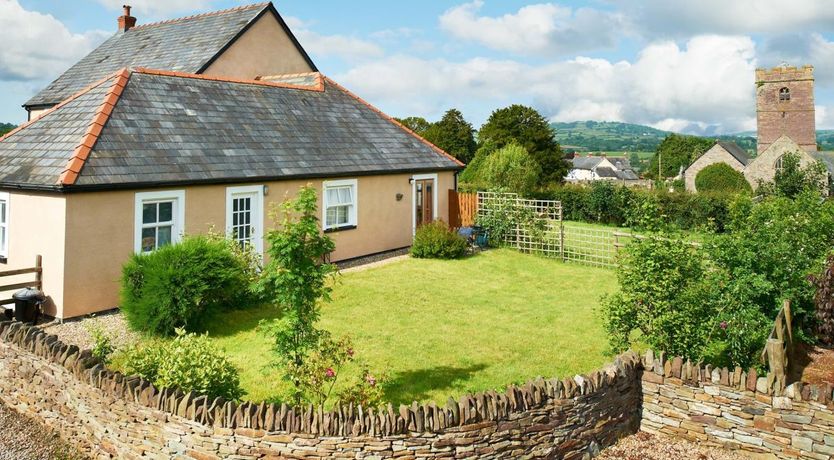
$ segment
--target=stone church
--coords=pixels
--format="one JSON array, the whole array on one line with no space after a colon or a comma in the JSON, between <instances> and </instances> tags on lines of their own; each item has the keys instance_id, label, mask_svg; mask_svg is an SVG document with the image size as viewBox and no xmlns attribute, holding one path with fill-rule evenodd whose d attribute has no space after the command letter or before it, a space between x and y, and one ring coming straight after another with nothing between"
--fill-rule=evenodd
<instances>
[{"instance_id":1,"label":"stone church","mask_svg":"<svg viewBox=\"0 0 834 460\"><path fill-rule=\"evenodd\" d=\"M799 68L783 64L771 69L756 69L757 130L757 154L753 159L735 143L720 141L694 161L683 173L686 191L696 192L695 179L699 171L712 164L723 162L742 173L754 189L761 182L772 181L781 165L783 156L787 153L800 153L800 163L804 166L816 161L822 161L830 171L834 173L834 152L819 152L816 141L813 66L807 65Z\"/></svg>"}]
</instances>

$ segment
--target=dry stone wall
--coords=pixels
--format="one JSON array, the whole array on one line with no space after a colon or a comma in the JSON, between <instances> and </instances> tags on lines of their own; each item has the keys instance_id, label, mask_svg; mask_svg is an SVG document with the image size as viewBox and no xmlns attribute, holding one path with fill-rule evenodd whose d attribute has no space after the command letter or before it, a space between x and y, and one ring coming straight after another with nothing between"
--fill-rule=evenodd
<instances>
[{"instance_id":1,"label":"dry stone wall","mask_svg":"<svg viewBox=\"0 0 834 460\"><path fill-rule=\"evenodd\" d=\"M629 352L603 370L570 379L538 379L521 386L510 386L506 392L486 392L447 401L445 407L434 404L374 408L340 407L327 411L319 407L294 408L287 405L236 403L189 394L173 389L158 389L138 377L112 372L91 356L90 352L61 342L37 328L10 322L0 322L0 401L25 414L36 417L61 432L63 436L99 458L184 458L203 459L226 458L496 458L539 457L576 459L589 458L624 435L637 431L640 421L640 357Z\"/></svg>"},{"instance_id":2,"label":"dry stone wall","mask_svg":"<svg viewBox=\"0 0 834 460\"><path fill-rule=\"evenodd\" d=\"M832 402L833 385L808 385L797 382L785 387L770 373L761 377L753 370L703 367L680 358L667 359L662 355L656 357L649 351L643 359L642 387L643 403L641 430L654 433L660 433L735 449L773 454L781 458L826 459L834 458L834 406Z\"/></svg>"}]
</instances>

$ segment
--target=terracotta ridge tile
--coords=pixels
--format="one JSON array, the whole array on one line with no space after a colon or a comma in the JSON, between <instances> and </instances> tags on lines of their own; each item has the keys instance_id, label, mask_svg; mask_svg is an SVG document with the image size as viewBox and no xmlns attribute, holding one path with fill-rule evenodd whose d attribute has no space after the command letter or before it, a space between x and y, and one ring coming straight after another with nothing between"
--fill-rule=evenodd
<instances>
[{"instance_id":1,"label":"terracotta ridge tile","mask_svg":"<svg viewBox=\"0 0 834 460\"><path fill-rule=\"evenodd\" d=\"M466 165L465 164L427 140L415 132L405 126L392 117L386 114L374 106L357 95L353 93L330 78L325 76L323 79L359 102L365 105L375 112L384 119L399 127L400 128L441 155L446 157L462 167Z\"/></svg>"},{"instance_id":2,"label":"terracotta ridge tile","mask_svg":"<svg viewBox=\"0 0 834 460\"><path fill-rule=\"evenodd\" d=\"M324 88L323 81L319 81L317 85L313 86L292 84L287 83L250 79L240 79L228 77L217 76L213 76L202 74L196 74L183 72L136 67L131 70L136 73L151 75L174 77L231 83L284 88L307 91L323 92Z\"/></svg>"},{"instance_id":3,"label":"terracotta ridge tile","mask_svg":"<svg viewBox=\"0 0 834 460\"><path fill-rule=\"evenodd\" d=\"M112 79L126 70L127 69L120 69L120 70L110 74L82 89L62 101L54 106L46 110L34 118L20 125L4 135L0 137L0 142L10 137L14 134L29 126L84 94L106 82Z\"/></svg>"},{"instance_id":4,"label":"terracotta ridge tile","mask_svg":"<svg viewBox=\"0 0 834 460\"><path fill-rule=\"evenodd\" d=\"M188 20L212 16L222 15L244 10L264 8L268 6L271 2L264 2L253 4L240 6L227 9L209 12L171 19L153 22L139 25L132 28L127 31L156 26L171 24Z\"/></svg>"},{"instance_id":5,"label":"terracotta ridge tile","mask_svg":"<svg viewBox=\"0 0 834 460\"><path fill-rule=\"evenodd\" d=\"M81 138L80 143L75 149L64 170L60 175L57 184L63 186L73 185L81 172L104 127L126 86L131 74L128 69L122 69L110 76L113 80L111 86L105 95L102 103L96 111L85 133Z\"/></svg>"},{"instance_id":6,"label":"terracotta ridge tile","mask_svg":"<svg viewBox=\"0 0 834 460\"><path fill-rule=\"evenodd\" d=\"M284 74L260 75L255 77L255 80L265 80L273 78L289 78L309 76L312 75L321 76L321 72L315 71L313 72L292 73Z\"/></svg>"}]
</instances>

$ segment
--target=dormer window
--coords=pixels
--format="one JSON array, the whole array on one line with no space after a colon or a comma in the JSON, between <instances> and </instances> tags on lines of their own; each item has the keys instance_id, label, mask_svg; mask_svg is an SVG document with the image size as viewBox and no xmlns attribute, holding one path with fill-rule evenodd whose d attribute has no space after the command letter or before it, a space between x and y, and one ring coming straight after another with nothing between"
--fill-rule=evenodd
<instances>
[{"instance_id":1,"label":"dormer window","mask_svg":"<svg viewBox=\"0 0 834 460\"><path fill-rule=\"evenodd\" d=\"M779 90L779 101L782 102L789 102L791 98L790 89L786 87L784 87Z\"/></svg>"}]
</instances>

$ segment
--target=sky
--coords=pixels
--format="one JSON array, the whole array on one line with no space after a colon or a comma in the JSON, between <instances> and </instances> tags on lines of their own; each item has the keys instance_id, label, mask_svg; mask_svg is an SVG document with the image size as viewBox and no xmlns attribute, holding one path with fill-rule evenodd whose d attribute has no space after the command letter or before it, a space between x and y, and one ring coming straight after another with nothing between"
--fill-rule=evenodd
<instances>
[{"instance_id":1,"label":"sky","mask_svg":"<svg viewBox=\"0 0 834 460\"><path fill-rule=\"evenodd\" d=\"M275 5L321 71L394 117L421 116L434 121L450 108L458 108L477 129L495 109L516 103L533 106L551 121L623 121L694 134L731 133L755 129L755 68L780 65L815 65L817 129L834 128L834 11L829 0L577 0L542 3L507 0L393 2L378 0L281 0ZM122 4L129 1L139 24L251 3L227 0L0 0L0 122L22 123L26 115L21 104L115 32Z\"/></svg>"}]
</instances>

